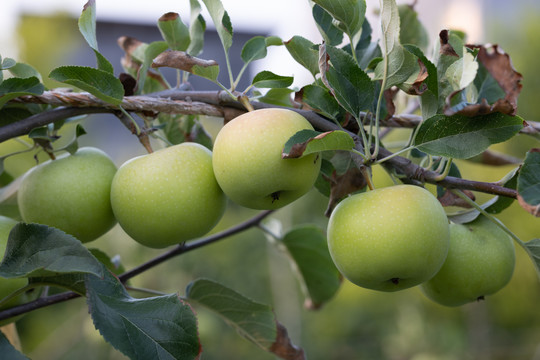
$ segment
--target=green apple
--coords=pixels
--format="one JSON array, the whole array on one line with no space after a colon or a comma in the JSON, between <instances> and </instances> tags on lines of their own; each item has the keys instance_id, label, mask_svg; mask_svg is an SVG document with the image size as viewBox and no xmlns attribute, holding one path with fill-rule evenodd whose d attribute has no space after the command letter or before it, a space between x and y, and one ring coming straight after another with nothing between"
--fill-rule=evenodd
<instances>
[{"instance_id":1,"label":"green apple","mask_svg":"<svg viewBox=\"0 0 540 360\"><path fill-rule=\"evenodd\" d=\"M90 147L85 147L77 150L73 155L65 154L54 160L50 160L32 168L24 176L18 192L18 204L23 220L28 223L37 223L54 227L74 236L82 242L88 242L96 239L112 228L116 223L110 203L110 191L112 180L117 169L110 157L101 150Z\"/></svg>"},{"instance_id":2,"label":"green apple","mask_svg":"<svg viewBox=\"0 0 540 360\"><path fill-rule=\"evenodd\" d=\"M245 207L256 209L276 209L284 206L299 198L311 189L317 178L321 164L320 154L311 154L301 158L293 159L282 159L283 148L288 139L300 130L309 129L313 130L311 124L301 115L291 110L272 108L252 111L237 117L228 123L221 129L216 138L213 151L213 166L217 181L227 196L236 203Z\"/></svg>"},{"instance_id":3,"label":"green apple","mask_svg":"<svg viewBox=\"0 0 540 360\"><path fill-rule=\"evenodd\" d=\"M470 223L464 224L450 224L450 248L446 261L438 273L431 279L422 285L421 288L426 296L437 303L448 306L458 306L481 299L488 295L494 294L501 289L511 280L515 264L515 249L512 239L501 228L484 216L480 215L477 219Z\"/></svg>"},{"instance_id":4,"label":"green apple","mask_svg":"<svg viewBox=\"0 0 540 360\"><path fill-rule=\"evenodd\" d=\"M214 227L224 214L226 203L226 198L216 181L212 167L212 152L203 146L195 143L182 143L128 161L121 166L113 180L111 192L111 201L114 213L120 225L128 235L141 244L154 248L162 248L204 235Z\"/></svg>"},{"instance_id":5,"label":"green apple","mask_svg":"<svg viewBox=\"0 0 540 360\"><path fill-rule=\"evenodd\" d=\"M331 214L327 230L329 251L337 267L346 278L356 285L370 289L384 291L393 291L405 289L427 281L439 271L447 255L449 246L449 226L447 217L443 208L437 199L428 191L421 187L410 185L398 185L353 195L341 201Z\"/></svg>"}]
</instances>

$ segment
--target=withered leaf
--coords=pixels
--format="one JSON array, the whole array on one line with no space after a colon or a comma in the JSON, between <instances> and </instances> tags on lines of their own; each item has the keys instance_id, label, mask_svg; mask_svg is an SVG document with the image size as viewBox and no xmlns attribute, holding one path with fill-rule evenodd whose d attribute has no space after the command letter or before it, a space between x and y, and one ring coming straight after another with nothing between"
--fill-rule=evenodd
<instances>
[{"instance_id":1,"label":"withered leaf","mask_svg":"<svg viewBox=\"0 0 540 360\"><path fill-rule=\"evenodd\" d=\"M303 349L296 346L292 344L291 340L288 335L286 328L280 323L276 321L277 329L277 334L276 339L269 349L270 352L285 360L305 360L306 358Z\"/></svg>"},{"instance_id":2,"label":"withered leaf","mask_svg":"<svg viewBox=\"0 0 540 360\"><path fill-rule=\"evenodd\" d=\"M303 142L294 144L288 153L283 153L282 156L283 159L287 159L300 158L304 153L309 143L314 140L322 139L333 132L334 131L328 131L330 132L325 132L318 135L314 137L311 137L307 140Z\"/></svg>"},{"instance_id":3,"label":"withered leaf","mask_svg":"<svg viewBox=\"0 0 540 360\"><path fill-rule=\"evenodd\" d=\"M532 205L526 202L521 195L518 194L517 197L518 202L520 206L528 212L536 217L540 217L540 204L536 205Z\"/></svg>"},{"instance_id":4,"label":"withered leaf","mask_svg":"<svg viewBox=\"0 0 540 360\"><path fill-rule=\"evenodd\" d=\"M330 182L330 191L329 202L325 214L325 216L329 217L333 210L341 200L351 193L358 191L366 187L367 183L360 170L356 167L351 167L343 174L338 176L335 170L332 174L331 178L326 178L326 180Z\"/></svg>"},{"instance_id":5,"label":"withered leaf","mask_svg":"<svg viewBox=\"0 0 540 360\"><path fill-rule=\"evenodd\" d=\"M446 207L451 206L455 206L465 208L471 208L472 206L467 202L447 189L442 196L438 198L438 199L442 206ZM471 200L475 201L475 195L471 191L467 190L462 190L464 194L466 194Z\"/></svg>"},{"instance_id":6,"label":"withered leaf","mask_svg":"<svg viewBox=\"0 0 540 360\"><path fill-rule=\"evenodd\" d=\"M153 68L164 67L168 67L178 69L192 73L194 66L199 66L204 68L218 65L217 61L211 60L207 60L198 58L190 55L182 51L178 51L170 50L162 53L156 57L153 61L152 66Z\"/></svg>"},{"instance_id":7,"label":"withered leaf","mask_svg":"<svg viewBox=\"0 0 540 360\"><path fill-rule=\"evenodd\" d=\"M459 56L449 42L449 31L445 29L446 30L442 30L439 34L440 42L440 48L439 53L442 55L452 56L459 57Z\"/></svg>"}]
</instances>

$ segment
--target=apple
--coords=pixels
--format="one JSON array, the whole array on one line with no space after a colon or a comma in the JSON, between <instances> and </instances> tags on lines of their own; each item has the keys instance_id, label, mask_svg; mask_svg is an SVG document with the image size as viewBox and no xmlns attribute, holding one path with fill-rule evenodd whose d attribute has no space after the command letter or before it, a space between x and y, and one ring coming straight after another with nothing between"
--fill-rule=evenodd
<instances>
[{"instance_id":1,"label":"apple","mask_svg":"<svg viewBox=\"0 0 540 360\"><path fill-rule=\"evenodd\" d=\"M111 202L114 213L120 225L128 235L141 244L153 248L162 248L204 235L216 225L223 215L226 207L226 198L215 179L212 166L212 152L198 143L182 143L129 160L120 167L113 180L111 192Z\"/></svg>"},{"instance_id":2,"label":"apple","mask_svg":"<svg viewBox=\"0 0 540 360\"><path fill-rule=\"evenodd\" d=\"M57 228L77 238L83 243L93 241L111 229L116 223L110 203L110 190L113 177L117 169L110 157L101 150L91 147L85 147L77 150L73 155L65 154L54 160L50 160L32 168L23 176L18 193L18 204L22 219L28 223L38 223Z\"/></svg>"},{"instance_id":3,"label":"apple","mask_svg":"<svg viewBox=\"0 0 540 360\"><path fill-rule=\"evenodd\" d=\"M438 272L447 256L449 245L449 226L447 217L443 208L437 199L428 191L421 187L410 185L396 185L353 195L341 201L333 211L330 217L327 232L327 237L330 253L337 267L344 276L353 283L364 288L383 291L396 291L412 287L428 280Z\"/></svg>"},{"instance_id":4,"label":"apple","mask_svg":"<svg viewBox=\"0 0 540 360\"><path fill-rule=\"evenodd\" d=\"M515 264L515 249L511 237L485 216L480 215L475 221L465 224L459 224L451 223L450 228L450 248L447 258L439 272L431 279L420 287L428 298L440 304L448 306L458 306L482 299L486 296L494 294L501 289L511 280Z\"/></svg>"},{"instance_id":5,"label":"apple","mask_svg":"<svg viewBox=\"0 0 540 360\"><path fill-rule=\"evenodd\" d=\"M269 108L252 111L239 116L225 124L216 137L213 152L213 166L216 178L220 186L228 197L236 203L242 206L255 209L275 209L280 208L294 201L302 196L312 188L320 171L321 161L319 154L310 154L302 158L290 159L282 159L283 148L288 139L300 130L309 129L313 130L311 124L300 114L288 109Z\"/></svg>"}]
</instances>

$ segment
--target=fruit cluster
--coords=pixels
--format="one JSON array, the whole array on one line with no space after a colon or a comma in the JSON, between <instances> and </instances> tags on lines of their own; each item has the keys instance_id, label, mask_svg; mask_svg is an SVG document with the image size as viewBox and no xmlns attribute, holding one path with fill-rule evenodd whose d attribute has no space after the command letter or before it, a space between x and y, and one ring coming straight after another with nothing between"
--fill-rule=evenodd
<instances>
[{"instance_id":1,"label":"fruit cluster","mask_svg":"<svg viewBox=\"0 0 540 360\"><path fill-rule=\"evenodd\" d=\"M63 156L36 166L24 176L18 194L18 204L23 220L56 227L86 243L98 238L118 223L131 238L148 247L162 248L200 237L213 229L225 212L227 198L242 206L255 209L277 209L295 201L311 189L319 174L321 163L319 154L311 154L295 159L283 159L281 155L285 142L298 131L313 128L305 118L293 111L281 109L265 109L249 112L228 122L216 137L213 152L196 143L183 143L129 160L118 169L106 154L96 148L81 148L75 154ZM496 292L509 282L514 266L514 250L512 240L488 219L482 217L466 225L450 224L440 203L431 193L420 187L409 185L397 185L353 195L340 202L330 217L327 234L330 253L338 269L353 283L366 288L384 291L395 291L419 285L430 299L448 306L457 306ZM7 241L7 231L3 231L0 241Z\"/></svg>"}]
</instances>

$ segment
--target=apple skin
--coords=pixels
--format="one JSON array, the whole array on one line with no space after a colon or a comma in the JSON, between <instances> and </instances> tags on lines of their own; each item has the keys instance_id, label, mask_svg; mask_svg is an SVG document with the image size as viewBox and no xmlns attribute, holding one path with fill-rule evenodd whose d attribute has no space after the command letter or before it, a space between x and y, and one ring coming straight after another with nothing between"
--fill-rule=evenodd
<instances>
[{"instance_id":1,"label":"apple skin","mask_svg":"<svg viewBox=\"0 0 540 360\"><path fill-rule=\"evenodd\" d=\"M218 222L224 214L226 206L226 198L216 181L213 172L211 151L197 143L183 143L129 160L121 166L113 180L111 192L111 201L114 213L120 225L128 235L141 244L153 248L162 248L201 236L209 232Z\"/></svg>"},{"instance_id":2,"label":"apple skin","mask_svg":"<svg viewBox=\"0 0 540 360\"><path fill-rule=\"evenodd\" d=\"M488 295L492 295L501 289L511 280L515 264L515 248L511 237L485 216L481 215L471 223L463 224L450 223L450 248L447 258L440 271L431 279L422 285L421 289L428 298L442 305L449 306L460 306L483 298Z\"/></svg>"},{"instance_id":3,"label":"apple skin","mask_svg":"<svg viewBox=\"0 0 540 360\"><path fill-rule=\"evenodd\" d=\"M39 223L60 229L78 239L84 243L92 241L104 234L116 224L110 203L110 191L112 180L117 170L116 166L109 156L99 149L91 147L79 148L74 155L66 154L60 156L55 160L50 160L32 168L24 176L18 192L18 204L22 219L28 223Z\"/></svg>"},{"instance_id":4,"label":"apple skin","mask_svg":"<svg viewBox=\"0 0 540 360\"><path fill-rule=\"evenodd\" d=\"M356 285L369 289L390 292L412 287L426 281L435 275L441 267L447 255L449 246L449 224L444 210L440 203L428 190L412 185L396 185L353 195L341 201L331 214L327 232L330 253L337 267L346 278Z\"/></svg>"},{"instance_id":5,"label":"apple skin","mask_svg":"<svg viewBox=\"0 0 540 360\"><path fill-rule=\"evenodd\" d=\"M282 159L282 150L288 139L300 130L309 129L313 130L311 124L301 115L291 110L272 108L252 111L239 116L230 121L221 129L216 138L213 150L213 166L217 181L227 196L236 203L247 208L260 209L275 209L280 208L296 200L308 192L313 186L320 170L321 162L319 154L310 154L304 157L295 159Z\"/></svg>"}]
</instances>

